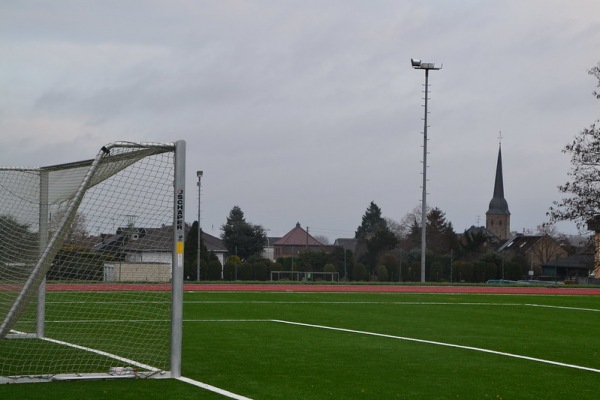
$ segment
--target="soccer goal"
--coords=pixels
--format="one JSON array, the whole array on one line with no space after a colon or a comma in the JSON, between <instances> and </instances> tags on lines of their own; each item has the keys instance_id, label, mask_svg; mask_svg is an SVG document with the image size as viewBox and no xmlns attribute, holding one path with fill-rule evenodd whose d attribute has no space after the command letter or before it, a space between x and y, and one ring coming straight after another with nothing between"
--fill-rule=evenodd
<instances>
[{"instance_id":1,"label":"soccer goal","mask_svg":"<svg viewBox=\"0 0 600 400\"><path fill-rule=\"evenodd\" d=\"M181 365L182 309L185 172L185 141L171 143L145 143L115 142L102 147L94 159L38 168L0 168L0 383L96 378L179 377Z\"/></svg>"}]
</instances>

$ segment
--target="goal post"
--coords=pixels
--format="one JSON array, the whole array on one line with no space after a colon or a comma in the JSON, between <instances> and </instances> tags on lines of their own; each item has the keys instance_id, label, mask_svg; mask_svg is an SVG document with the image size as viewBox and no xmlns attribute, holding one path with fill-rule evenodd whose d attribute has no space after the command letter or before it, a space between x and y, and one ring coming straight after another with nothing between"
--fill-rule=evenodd
<instances>
[{"instance_id":1,"label":"goal post","mask_svg":"<svg viewBox=\"0 0 600 400\"><path fill-rule=\"evenodd\" d=\"M38 168L0 168L0 352L4 360L0 365L0 383L80 378L143 377L178 377L181 373L183 258L185 230L185 141L170 143L147 143L115 142L102 147L95 159Z\"/></svg>"}]
</instances>

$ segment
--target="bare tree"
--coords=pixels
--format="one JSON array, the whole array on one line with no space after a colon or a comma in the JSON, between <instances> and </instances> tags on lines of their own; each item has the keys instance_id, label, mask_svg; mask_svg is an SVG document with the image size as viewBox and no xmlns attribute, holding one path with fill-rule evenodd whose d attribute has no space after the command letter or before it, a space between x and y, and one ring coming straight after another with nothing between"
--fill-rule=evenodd
<instances>
[{"instance_id":1,"label":"bare tree","mask_svg":"<svg viewBox=\"0 0 600 400\"><path fill-rule=\"evenodd\" d=\"M416 226L421 226L422 218L422 210L420 205L418 205L413 208L413 210L404 215L400 221L401 230L404 232L405 236L409 234L411 230L411 227ZM429 214L431 209L428 205L426 208L426 213Z\"/></svg>"},{"instance_id":2,"label":"bare tree","mask_svg":"<svg viewBox=\"0 0 600 400\"><path fill-rule=\"evenodd\" d=\"M535 260L535 263L539 265L567 256L567 252L560 246L560 244L547 234L543 234L540 238L531 249L533 260Z\"/></svg>"},{"instance_id":3,"label":"bare tree","mask_svg":"<svg viewBox=\"0 0 600 400\"><path fill-rule=\"evenodd\" d=\"M65 243L72 244L80 242L85 239L89 236L86 226L86 218L84 214L77 212L70 226L70 228L65 239ZM63 218L65 217L66 211L65 209L60 209L60 210L51 214L50 222L49 227L50 233L55 232L58 228Z\"/></svg>"},{"instance_id":4,"label":"bare tree","mask_svg":"<svg viewBox=\"0 0 600 400\"><path fill-rule=\"evenodd\" d=\"M580 229L584 227L586 221L600 213L600 127L595 126L600 120L597 121L579 133L572 142L566 145L562 152L571 155L571 170L567 173L571 180L558 187L559 191L568 196L559 201L555 201L548 212L552 222L563 220L570 220L575 221ZM600 87L600 64L590 69L589 74L595 76L598 80L598 87ZM592 92L596 98L600 99L599 91Z\"/></svg>"},{"instance_id":5,"label":"bare tree","mask_svg":"<svg viewBox=\"0 0 600 400\"><path fill-rule=\"evenodd\" d=\"M323 235L316 235L314 236L313 236L317 241L324 245L329 245L330 243L330 241L328 237Z\"/></svg>"}]
</instances>

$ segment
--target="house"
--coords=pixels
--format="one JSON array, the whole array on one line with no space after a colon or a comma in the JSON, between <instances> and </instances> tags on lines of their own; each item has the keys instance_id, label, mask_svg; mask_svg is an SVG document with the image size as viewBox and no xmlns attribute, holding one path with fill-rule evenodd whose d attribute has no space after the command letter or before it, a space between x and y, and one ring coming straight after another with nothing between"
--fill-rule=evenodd
<instances>
[{"instance_id":1,"label":"house","mask_svg":"<svg viewBox=\"0 0 600 400\"><path fill-rule=\"evenodd\" d=\"M337 238L334 243L335 248L336 247L341 247L346 251L351 251L353 255L354 254L356 250L356 246L358 240L354 238Z\"/></svg>"},{"instance_id":2,"label":"house","mask_svg":"<svg viewBox=\"0 0 600 400\"><path fill-rule=\"evenodd\" d=\"M202 231L201 233L203 242L208 252L214 254L220 262L222 266L224 265L228 255L228 251L225 247L224 243L221 239L206 233Z\"/></svg>"},{"instance_id":3,"label":"house","mask_svg":"<svg viewBox=\"0 0 600 400\"><path fill-rule=\"evenodd\" d=\"M563 258L552 260L542 264L542 276L551 279L562 281L568 280L573 281L577 281L582 280L587 283L587 279L594 269L594 259L593 254L587 253L579 253Z\"/></svg>"},{"instance_id":4,"label":"house","mask_svg":"<svg viewBox=\"0 0 600 400\"><path fill-rule=\"evenodd\" d=\"M274 244L282 238L280 237L275 237L267 236L266 238L266 242L263 250L262 257L269 260L274 261L276 260L275 255Z\"/></svg>"},{"instance_id":5,"label":"house","mask_svg":"<svg viewBox=\"0 0 600 400\"><path fill-rule=\"evenodd\" d=\"M109 235L105 234L101 235L102 241L93 247L93 251L106 253L110 253L125 262L142 263L162 263L171 265L172 261L173 226L164 226L159 228L153 228L119 227L114 235Z\"/></svg>"},{"instance_id":6,"label":"house","mask_svg":"<svg viewBox=\"0 0 600 400\"><path fill-rule=\"evenodd\" d=\"M114 235L101 234L101 242L95 245L92 250L101 253L108 253L114 256L114 261L104 263L103 270L103 281L130 281L167 282L171 280L172 261L173 226L165 226L158 228L139 228L131 227L119 227Z\"/></svg>"},{"instance_id":7,"label":"house","mask_svg":"<svg viewBox=\"0 0 600 400\"><path fill-rule=\"evenodd\" d=\"M458 235L460 240L462 244L466 246L470 243L476 246L480 246L483 248L491 247L495 249L500 245L501 241L491 230L485 227L481 226L475 226L473 225L465 231L463 235Z\"/></svg>"},{"instance_id":8,"label":"house","mask_svg":"<svg viewBox=\"0 0 600 400\"><path fill-rule=\"evenodd\" d=\"M301 252L310 251L318 251L331 252L334 248L334 246L324 245L308 233L308 229L303 229L298 222L295 227L273 244L275 259L282 257L297 257Z\"/></svg>"},{"instance_id":9,"label":"house","mask_svg":"<svg viewBox=\"0 0 600 400\"><path fill-rule=\"evenodd\" d=\"M521 255L526 257L530 264L532 270L537 270L538 274L542 272L541 268L543 264L560 259L564 259L568 256L567 252L557 241L547 234L541 235L532 235L516 234L502 245L497 251L500 254L511 258L515 255Z\"/></svg>"}]
</instances>

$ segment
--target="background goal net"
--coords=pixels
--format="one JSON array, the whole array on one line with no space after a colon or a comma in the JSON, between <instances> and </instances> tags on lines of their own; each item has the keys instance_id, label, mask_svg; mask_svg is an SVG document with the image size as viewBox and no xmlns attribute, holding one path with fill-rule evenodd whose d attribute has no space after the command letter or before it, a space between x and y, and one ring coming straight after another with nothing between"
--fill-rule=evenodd
<instances>
[{"instance_id":1,"label":"background goal net","mask_svg":"<svg viewBox=\"0 0 600 400\"><path fill-rule=\"evenodd\" d=\"M95 159L40 168L0 168L0 383L42 380L124 377L170 377L180 375L184 220L185 141L172 143L140 143L118 142L102 147Z\"/></svg>"}]
</instances>

